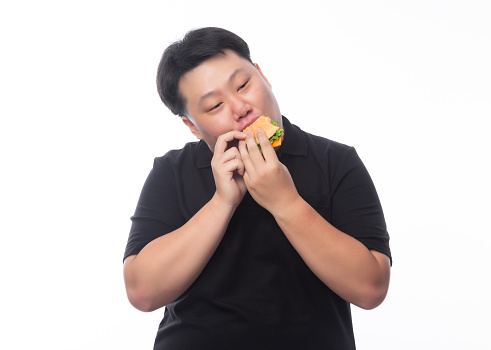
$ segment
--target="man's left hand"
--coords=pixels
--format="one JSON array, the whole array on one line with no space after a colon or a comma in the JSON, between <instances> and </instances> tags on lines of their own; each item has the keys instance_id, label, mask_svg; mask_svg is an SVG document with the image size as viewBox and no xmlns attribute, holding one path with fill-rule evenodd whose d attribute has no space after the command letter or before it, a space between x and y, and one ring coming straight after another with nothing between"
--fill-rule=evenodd
<instances>
[{"instance_id":1,"label":"man's left hand","mask_svg":"<svg viewBox=\"0 0 491 350\"><path fill-rule=\"evenodd\" d=\"M285 165L280 162L274 149L262 129L257 129L257 135L261 146L262 154L257 145L254 136L252 132L247 133L246 141L239 141L239 149L245 168L244 179L247 189L256 202L274 215L277 211L282 209L285 205L293 203L299 196L292 179L291 175Z\"/></svg>"}]
</instances>

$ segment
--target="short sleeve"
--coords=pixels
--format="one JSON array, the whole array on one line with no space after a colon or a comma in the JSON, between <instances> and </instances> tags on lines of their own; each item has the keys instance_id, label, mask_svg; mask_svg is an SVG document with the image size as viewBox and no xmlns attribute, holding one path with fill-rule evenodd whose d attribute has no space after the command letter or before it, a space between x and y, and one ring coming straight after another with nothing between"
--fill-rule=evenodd
<instances>
[{"instance_id":1,"label":"short sleeve","mask_svg":"<svg viewBox=\"0 0 491 350\"><path fill-rule=\"evenodd\" d=\"M369 249L378 251L387 255L392 260L389 242L389 237L381 204L373 182L366 168L353 147L348 147L341 158L333 174L332 183L332 224L341 231L354 237L362 243Z\"/></svg>"},{"instance_id":2,"label":"short sleeve","mask_svg":"<svg viewBox=\"0 0 491 350\"><path fill-rule=\"evenodd\" d=\"M142 189L134 214L131 218L132 223L124 255L124 259L131 255L138 254L144 246L153 240L178 228L184 224L184 220L178 208L176 182L174 172L170 163L165 156L154 160L153 167L148 176Z\"/></svg>"}]
</instances>

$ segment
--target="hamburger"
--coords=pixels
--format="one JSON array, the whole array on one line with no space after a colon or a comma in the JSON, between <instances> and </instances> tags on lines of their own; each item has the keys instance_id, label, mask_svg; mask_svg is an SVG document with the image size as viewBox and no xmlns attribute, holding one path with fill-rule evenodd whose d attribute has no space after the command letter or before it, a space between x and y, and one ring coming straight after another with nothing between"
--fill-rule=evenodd
<instances>
[{"instance_id":1,"label":"hamburger","mask_svg":"<svg viewBox=\"0 0 491 350\"><path fill-rule=\"evenodd\" d=\"M258 136L256 132L258 128L261 128L265 133L273 147L274 148L279 147L282 142L283 134L284 130L278 127L278 121L271 122L271 118L264 116L260 116L255 122L243 130L244 133L251 131L254 133L256 143L257 143L260 148Z\"/></svg>"}]
</instances>

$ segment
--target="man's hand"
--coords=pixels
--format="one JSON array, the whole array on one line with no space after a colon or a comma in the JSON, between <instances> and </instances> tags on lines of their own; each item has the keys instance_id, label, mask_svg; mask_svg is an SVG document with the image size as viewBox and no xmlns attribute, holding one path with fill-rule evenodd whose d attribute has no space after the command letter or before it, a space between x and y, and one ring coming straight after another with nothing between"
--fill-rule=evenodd
<instances>
[{"instance_id":1,"label":"man's hand","mask_svg":"<svg viewBox=\"0 0 491 350\"><path fill-rule=\"evenodd\" d=\"M390 278L390 262L388 257L381 253L368 250L361 242L337 229L328 222L298 194L288 169L279 161L274 150L263 131L257 131L262 151L262 155L256 144L253 134L247 134L246 141L239 141L239 149L245 168L244 179L248 190L255 201L271 213L286 237L310 269L321 281L342 298L362 308L369 309L376 307L383 301L387 292Z\"/></svg>"},{"instance_id":2,"label":"man's hand","mask_svg":"<svg viewBox=\"0 0 491 350\"><path fill-rule=\"evenodd\" d=\"M245 140L245 134L238 131L231 131L219 136L215 145L214 154L211 163L214 178L216 187L216 196L220 199L221 203L235 208L239 205L247 189L243 177L245 169L241 157L239 150L235 147L229 147L229 143L232 143L237 140Z\"/></svg>"},{"instance_id":3,"label":"man's hand","mask_svg":"<svg viewBox=\"0 0 491 350\"><path fill-rule=\"evenodd\" d=\"M246 141L239 141L239 149L242 160L245 167L244 180L249 192L256 202L274 215L279 210L287 204L293 203L299 196L288 169L279 161L275 151L262 129L257 129L257 135L261 145L262 155L255 141L254 134L251 132L247 133Z\"/></svg>"}]
</instances>

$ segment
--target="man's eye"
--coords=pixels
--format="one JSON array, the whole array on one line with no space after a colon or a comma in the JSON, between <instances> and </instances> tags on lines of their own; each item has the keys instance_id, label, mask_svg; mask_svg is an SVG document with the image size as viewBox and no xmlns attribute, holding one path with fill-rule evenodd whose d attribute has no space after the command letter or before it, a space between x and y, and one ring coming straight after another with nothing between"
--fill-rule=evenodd
<instances>
[{"instance_id":1,"label":"man's eye","mask_svg":"<svg viewBox=\"0 0 491 350\"><path fill-rule=\"evenodd\" d=\"M246 82L239 87L237 91L239 91L244 88L245 88L248 83L249 80L246 81Z\"/></svg>"},{"instance_id":2,"label":"man's eye","mask_svg":"<svg viewBox=\"0 0 491 350\"><path fill-rule=\"evenodd\" d=\"M209 112L214 110L218 108L223 103L219 103L217 104L207 111L209 111Z\"/></svg>"}]
</instances>

